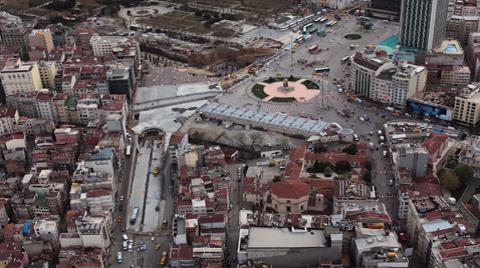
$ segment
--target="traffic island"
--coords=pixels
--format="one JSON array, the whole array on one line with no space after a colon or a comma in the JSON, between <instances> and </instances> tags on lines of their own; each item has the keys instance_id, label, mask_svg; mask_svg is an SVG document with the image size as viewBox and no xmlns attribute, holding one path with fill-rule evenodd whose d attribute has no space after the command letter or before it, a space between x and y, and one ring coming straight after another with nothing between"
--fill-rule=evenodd
<instances>
[{"instance_id":1,"label":"traffic island","mask_svg":"<svg viewBox=\"0 0 480 268\"><path fill-rule=\"evenodd\" d=\"M264 101L269 102L282 103L305 102L311 100L319 95L319 85L314 82L313 81L291 76L289 77L271 77L261 82L255 84L251 89L251 91L255 97Z\"/></svg>"}]
</instances>

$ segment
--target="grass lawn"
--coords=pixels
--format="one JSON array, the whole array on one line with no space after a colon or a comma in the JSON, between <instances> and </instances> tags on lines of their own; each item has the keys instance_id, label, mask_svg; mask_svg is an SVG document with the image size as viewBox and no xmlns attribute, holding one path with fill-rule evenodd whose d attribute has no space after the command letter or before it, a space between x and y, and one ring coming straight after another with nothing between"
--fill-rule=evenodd
<instances>
[{"instance_id":1,"label":"grass lawn","mask_svg":"<svg viewBox=\"0 0 480 268\"><path fill-rule=\"evenodd\" d=\"M306 86L309 89L319 89L319 85L309 80L306 80L301 83Z\"/></svg>"},{"instance_id":2,"label":"grass lawn","mask_svg":"<svg viewBox=\"0 0 480 268\"><path fill-rule=\"evenodd\" d=\"M264 85L259 84L255 84L252 88L252 93L258 98L263 99L269 96L269 95L264 92Z\"/></svg>"},{"instance_id":3,"label":"grass lawn","mask_svg":"<svg viewBox=\"0 0 480 268\"><path fill-rule=\"evenodd\" d=\"M298 77L291 76L289 77L270 77L262 82L267 83L271 83L284 81L286 78L289 81L293 81L291 82L297 81L301 78Z\"/></svg>"},{"instance_id":4,"label":"grass lawn","mask_svg":"<svg viewBox=\"0 0 480 268\"><path fill-rule=\"evenodd\" d=\"M271 102L288 103L295 102L296 100L295 98L291 97L275 97L270 100Z\"/></svg>"}]
</instances>

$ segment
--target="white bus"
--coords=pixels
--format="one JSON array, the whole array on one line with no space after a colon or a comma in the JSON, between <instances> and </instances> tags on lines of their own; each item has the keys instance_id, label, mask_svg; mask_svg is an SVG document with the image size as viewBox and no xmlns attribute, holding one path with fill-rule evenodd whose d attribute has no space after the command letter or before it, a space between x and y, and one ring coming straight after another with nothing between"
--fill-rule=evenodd
<instances>
[{"instance_id":1,"label":"white bus","mask_svg":"<svg viewBox=\"0 0 480 268\"><path fill-rule=\"evenodd\" d=\"M305 36L304 34L304 40L306 41L310 41L308 40L312 39L312 35L308 34L306 34Z\"/></svg>"},{"instance_id":2,"label":"white bus","mask_svg":"<svg viewBox=\"0 0 480 268\"><path fill-rule=\"evenodd\" d=\"M319 67L314 69L315 73L321 73L328 72L330 71L330 67Z\"/></svg>"},{"instance_id":3,"label":"white bus","mask_svg":"<svg viewBox=\"0 0 480 268\"><path fill-rule=\"evenodd\" d=\"M322 17L320 20L320 23L323 23L328 20L327 19L326 17Z\"/></svg>"},{"instance_id":4,"label":"white bus","mask_svg":"<svg viewBox=\"0 0 480 268\"><path fill-rule=\"evenodd\" d=\"M322 18L320 16L318 19L317 17L314 21L315 23L319 23Z\"/></svg>"},{"instance_id":5,"label":"white bus","mask_svg":"<svg viewBox=\"0 0 480 268\"><path fill-rule=\"evenodd\" d=\"M295 38L295 42L297 43L301 43L304 42L304 37L302 36Z\"/></svg>"},{"instance_id":6,"label":"white bus","mask_svg":"<svg viewBox=\"0 0 480 268\"><path fill-rule=\"evenodd\" d=\"M306 24L305 26L302 27L308 28L307 29L313 26L313 23L308 23L310 24Z\"/></svg>"},{"instance_id":7,"label":"white bus","mask_svg":"<svg viewBox=\"0 0 480 268\"><path fill-rule=\"evenodd\" d=\"M337 21L330 21L326 23L327 28L328 27L331 27L337 24Z\"/></svg>"},{"instance_id":8,"label":"white bus","mask_svg":"<svg viewBox=\"0 0 480 268\"><path fill-rule=\"evenodd\" d=\"M341 63L345 63L349 61L350 60L350 56L347 56L341 59Z\"/></svg>"},{"instance_id":9,"label":"white bus","mask_svg":"<svg viewBox=\"0 0 480 268\"><path fill-rule=\"evenodd\" d=\"M135 224L138 216L139 209L138 207L134 207L132 211L132 213L130 219L130 224L133 225Z\"/></svg>"}]
</instances>

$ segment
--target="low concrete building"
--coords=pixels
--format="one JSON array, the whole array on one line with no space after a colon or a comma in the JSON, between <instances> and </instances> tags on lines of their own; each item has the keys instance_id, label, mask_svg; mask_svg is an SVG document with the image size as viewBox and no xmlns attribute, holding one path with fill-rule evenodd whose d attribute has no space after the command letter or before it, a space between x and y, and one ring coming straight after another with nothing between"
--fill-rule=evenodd
<instances>
[{"instance_id":1,"label":"low concrete building","mask_svg":"<svg viewBox=\"0 0 480 268\"><path fill-rule=\"evenodd\" d=\"M407 258L401 253L402 246L398 241L397 237L393 231L384 235L368 236L354 239L352 246L352 252L355 262L355 267L375 268L376 267L403 267L407 268L409 263Z\"/></svg>"},{"instance_id":2,"label":"low concrete building","mask_svg":"<svg viewBox=\"0 0 480 268\"><path fill-rule=\"evenodd\" d=\"M319 265L321 260L335 263L340 261L341 253L341 248L335 247L328 247L326 241L324 230L312 230L281 228L257 227L252 227L249 229L240 229L240 239L238 253L238 261L241 263L253 259L262 261L271 264L275 267L286 267L291 268L300 267L304 267L308 265Z\"/></svg>"}]
</instances>

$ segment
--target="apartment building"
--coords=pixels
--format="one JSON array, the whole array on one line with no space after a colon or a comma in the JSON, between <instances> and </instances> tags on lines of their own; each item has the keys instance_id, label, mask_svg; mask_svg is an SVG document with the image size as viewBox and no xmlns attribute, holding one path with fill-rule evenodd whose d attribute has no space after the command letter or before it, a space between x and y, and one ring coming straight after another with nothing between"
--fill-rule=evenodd
<instances>
[{"instance_id":1,"label":"apartment building","mask_svg":"<svg viewBox=\"0 0 480 268\"><path fill-rule=\"evenodd\" d=\"M47 121L57 122L58 120L58 114L55 103L54 104L55 93L54 91L50 91L47 89L43 89L38 92L36 100L36 107L38 116L42 119L49 120Z\"/></svg>"},{"instance_id":2,"label":"apartment building","mask_svg":"<svg viewBox=\"0 0 480 268\"><path fill-rule=\"evenodd\" d=\"M52 52L55 47L54 46L52 34L50 30L51 29L33 29L28 36L28 45L30 49L40 50L45 51L47 55Z\"/></svg>"},{"instance_id":3,"label":"apartment building","mask_svg":"<svg viewBox=\"0 0 480 268\"><path fill-rule=\"evenodd\" d=\"M47 88L53 90L55 89L55 77L57 73L57 68L55 62L47 61L42 61L38 63L40 77L42 84L42 88Z\"/></svg>"},{"instance_id":4,"label":"apartment building","mask_svg":"<svg viewBox=\"0 0 480 268\"><path fill-rule=\"evenodd\" d=\"M0 76L4 90L6 95L9 95L17 93L22 93L34 91L39 91L42 87L42 83L39 70L37 63L33 62L21 62L19 61L13 64L8 64L4 67L0 73Z\"/></svg>"},{"instance_id":5,"label":"apartment building","mask_svg":"<svg viewBox=\"0 0 480 268\"><path fill-rule=\"evenodd\" d=\"M455 97L454 110L454 120L461 124L471 127L475 127L480 120L480 84L474 83L476 84L471 84L462 89L460 93Z\"/></svg>"},{"instance_id":6,"label":"apartment building","mask_svg":"<svg viewBox=\"0 0 480 268\"><path fill-rule=\"evenodd\" d=\"M479 28L479 24L480 18L479 16L463 16L453 15L448 19L447 24L447 28L446 32L448 38L456 39L463 45L467 45L470 33L478 32Z\"/></svg>"},{"instance_id":7,"label":"apartment building","mask_svg":"<svg viewBox=\"0 0 480 268\"><path fill-rule=\"evenodd\" d=\"M12 133L16 131L16 123L17 125L19 119L19 115L17 110L13 108L4 106L0 106L0 135L4 136L3 135Z\"/></svg>"}]
</instances>

